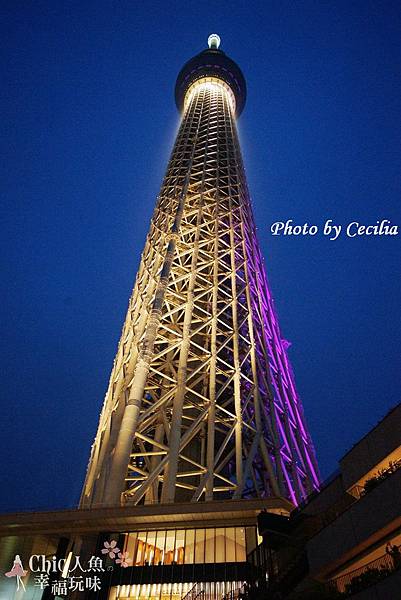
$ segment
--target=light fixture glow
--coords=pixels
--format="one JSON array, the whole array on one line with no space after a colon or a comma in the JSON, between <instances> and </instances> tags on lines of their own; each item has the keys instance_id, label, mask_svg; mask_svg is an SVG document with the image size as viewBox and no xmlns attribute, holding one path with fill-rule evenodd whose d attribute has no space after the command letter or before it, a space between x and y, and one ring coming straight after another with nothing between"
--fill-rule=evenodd
<instances>
[{"instance_id":1,"label":"light fixture glow","mask_svg":"<svg viewBox=\"0 0 401 600\"><path fill-rule=\"evenodd\" d=\"M215 34L211 34L208 38L208 45L210 49L218 49L220 45L221 41L219 35Z\"/></svg>"}]
</instances>

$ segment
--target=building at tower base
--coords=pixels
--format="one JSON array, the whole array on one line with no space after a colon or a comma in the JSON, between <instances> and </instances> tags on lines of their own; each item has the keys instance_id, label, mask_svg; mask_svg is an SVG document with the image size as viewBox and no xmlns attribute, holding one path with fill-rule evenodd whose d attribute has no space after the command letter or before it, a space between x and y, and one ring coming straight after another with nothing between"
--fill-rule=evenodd
<instances>
[{"instance_id":1,"label":"building at tower base","mask_svg":"<svg viewBox=\"0 0 401 600\"><path fill-rule=\"evenodd\" d=\"M206 600L220 600L240 592L244 585L257 580L255 569L247 561L247 557L260 543L257 528L257 517L263 509L279 515L289 515L293 507L286 499L271 498L265 499L224 501L211 503L180 503L164 505L145 505L129 507L97 508L0 516L0 571L9 572L16 554L21 557L23 566L29 573L23 578L25 585L24 600L45 600L56 597L64 597L63 590L67 586L68 598L107 600L176 600L202 598ZM14 579L2 577L0 581L0 598L13 598L16 586ZM124 554L127 566L122 566L117 557ZM57 567L47 572L47 560ZM48 575L44 589L40 590L40 582ZM73 590L74 584L82 583L79 589ZM96 576L97 590L92 589ZM115 555L112 548L120 550ZM105 554L106 547L112 550Z\"/></svg>"},{"instance_id":2,"label":"building at tower base","mask_svg":"<svg viewBox=\"0 0 401 600\"><path fill-rule=\"evenodd\" d=\"M322 487L320 492L310 497L306 503L293 511L290 518L264 513L259 516L259 531L264 541L247 559L263 573L268 573L268 578L262 577L258 588L265 586L266 598L275 597L297 600L344 598L354 595L357 600L395 600L401 596L401 403L393 409L340 460L340 468Z\"/></svg>"},{"instance_id":3,"label":"building at tower base","mask_svg":"<svg viewBox=\"0 0 401 600\"><path fill-rule=\"evenodd\" d=\"M291 600L330 600L353 597L358 600L397 600L401 586L401 562L395 548L401 547L401 403L350 450L340 461L340 469L326 483L321 491L297 509L286 500L278 498L197 503L82 509L37 513L19 513L0 516L0 600L47 600L67 597L73 600L196 600L269 600L276 597ZM16 579L3 576L11 569L18 554L27 573L22 579L27 590L16 593ZM101 550L111 547L114 540L118 549L129 553L126 568ZM66 586L81 582L86 589L64 592L58 585L64 581ZM102 559L102 567L91 571L89 562L93 556ZM58 567L47 572L41 557ZM98 590L90 589L95 577L99 580ZM38 581L47 577L47 584L42 591ZM64 560L70 561L63 577ZM52 593L52 589L59 589L59 594ZM37 556L30 566L31 556Z\"/></svg>"}]
</instances>

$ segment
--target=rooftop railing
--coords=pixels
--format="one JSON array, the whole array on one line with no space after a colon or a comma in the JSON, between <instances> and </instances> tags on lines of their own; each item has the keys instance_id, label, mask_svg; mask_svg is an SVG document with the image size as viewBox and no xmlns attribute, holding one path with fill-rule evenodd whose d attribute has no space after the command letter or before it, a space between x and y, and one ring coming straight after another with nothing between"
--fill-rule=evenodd
<instances>
[{"instance_id":1,"label":"rooftop railing","mask_svg":"<svg viewBox=\"0 0 401 600\"><path fill-rule=\"evenodd\" d=\"M333 579L329 582L329 586L346 596L350 596L379 582L401 568L401 554L392 555L386 552L386 554L352 571Z\"/></svg>"}]
</instances>

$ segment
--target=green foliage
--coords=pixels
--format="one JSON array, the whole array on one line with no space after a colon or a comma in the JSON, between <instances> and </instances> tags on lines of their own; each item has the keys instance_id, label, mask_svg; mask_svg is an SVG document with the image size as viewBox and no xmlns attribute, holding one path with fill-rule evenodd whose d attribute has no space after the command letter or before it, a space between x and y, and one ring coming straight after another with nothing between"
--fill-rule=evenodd
<instances>
[{"instance_id":1,"label":"green foliage","mask_svg":"<svg viewBox=\"0 0 401 600\"><path fill-rule=\"evenodd\" d=\"M369 567L357 576L353 577L350 582L345 586L345 590L348 595L353 594L373 585L378 582L390 575L392 571L387 568L388 567L370 568Z\"/></svg>"},{"instance_id":2,"label":"green foliage","mask_svg":"<svg viewBox=\"0 0 401 600\"><path fill-rule=\"evenodd\" d=\"M401 467L401 459L393 462L389 462L388 467L384 469L380 469L375 475L367 480L366 481L363 487L364 491L363 493L368 493L383 481L390 476Z\"/></svg>"}]
</instances>

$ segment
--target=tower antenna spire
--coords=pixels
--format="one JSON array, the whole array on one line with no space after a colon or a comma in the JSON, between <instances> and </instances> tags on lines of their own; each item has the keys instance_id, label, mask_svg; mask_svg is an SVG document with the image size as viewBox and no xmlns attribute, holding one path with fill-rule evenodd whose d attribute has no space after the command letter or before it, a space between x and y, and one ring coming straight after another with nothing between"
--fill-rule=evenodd
<instances>
[{"instance_id":1,"label":"tower antenna spire","mask_svg":"<svg viewBox=\"0 0 401 600\"><path fill-rule=\"evenodd\" d=\"M221 39L219 35L215 33L212 34L208 36L208 45L209 49L219 49L220 43L221 43Z\"/></svg>"}]
</instances>

